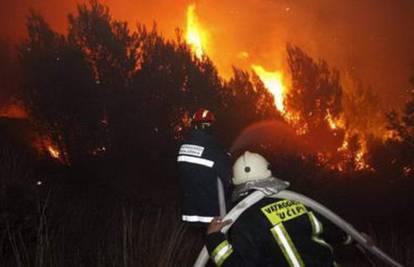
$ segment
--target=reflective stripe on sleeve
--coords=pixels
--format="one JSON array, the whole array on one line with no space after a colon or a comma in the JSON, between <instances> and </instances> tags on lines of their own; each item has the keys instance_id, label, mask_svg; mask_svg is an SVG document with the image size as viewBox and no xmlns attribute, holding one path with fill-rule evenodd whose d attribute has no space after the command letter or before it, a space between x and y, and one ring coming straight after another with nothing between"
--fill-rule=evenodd
<instances>
[{"instance_id":1,"label":"reflective stripe on sleeve","mask_svg":"<svg viewBox=\"0 0 414 267\"><path fill-rule=\"evenodd\" d=\"M186 162L201 165L211 168L213 167L214 163L214 161L209 160L201 158L193 157L189 156L185 156L181 155L182 156L178 156L177 161L180 162Z\"/></svg>"},{"instance_id":2,"label":"reflective stripe on sleeve","mask_svg":"<svg viewBox=\"0 0 414 267\"><path fill-rule=\"evenodd\" d=\"M227 240L225 240L219 244L213 251L211 255L211 257L216 264L217 266L221 266L224 262L231 254L233 251L231 244L229 244Z\"/></svg>"},{"instance_id":3,"label":"reflective stripe on sleeve","mask_svg":"<svg viewBox=\"0 0 414 267\"><path fill-rule=\"evenodd\" d=\"M272 233L283 253L286 259L291 267L303 267L304 265L303 261L298 252L292 241L283 224L279 224L275 226L271 229Z\"/></svg>"},{"instance_id":4,"label":"reflective stripe on sleeve","mask_svg":"<svg viewBox=\"0 0 414 267\"><path fill-rule=\"evenodd\" d=\"M182 220L188 222L195 222L210 223L213 219L214 217L203 216L191 215L182 215Z\"/></svg>"}]
</instances>

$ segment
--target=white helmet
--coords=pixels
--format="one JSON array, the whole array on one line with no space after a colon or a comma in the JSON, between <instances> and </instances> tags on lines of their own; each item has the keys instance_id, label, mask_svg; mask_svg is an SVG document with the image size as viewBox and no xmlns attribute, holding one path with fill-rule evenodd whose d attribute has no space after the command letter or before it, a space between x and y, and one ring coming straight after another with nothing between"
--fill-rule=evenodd
<instances>
[{"instance_id":1,"label":"white helmet","mask_svg":"<svg viewBox=\"0 0 414 267\"><path fill-rule=\"evenodd\" d=\"M269 163L264 157L259 154L247 151L237 159L233 166L233 184L238 185L252 181L267 179L272 177L272 173L269 167Z\"/></svg>"}]
</instances>

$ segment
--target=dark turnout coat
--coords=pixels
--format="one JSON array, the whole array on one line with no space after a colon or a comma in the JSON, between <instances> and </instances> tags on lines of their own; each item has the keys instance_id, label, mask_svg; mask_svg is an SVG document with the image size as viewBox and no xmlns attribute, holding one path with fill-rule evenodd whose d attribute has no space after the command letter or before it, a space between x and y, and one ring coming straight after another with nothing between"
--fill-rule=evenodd
<instances>
[{"instance_id":1,"label":"dark turnout coat","mask_svg":"<svg viewBox=\"0 0 414 267\"><path fill-rule=\"evenodd\" d=\"M245 211L234 224L231 228L228 239L221 232L207 235L207 246L210 256L217 266L257 266L264 267L268 266L291 267L309 266L314 267L335 267L332 248L326 241L338 243L347 241L347 235L326 221L322 220L317 214L307 207L300 203L276 198L264 198Z\"/></svg>"},{"instance_id":2,"label":"dark turnout coat","mask_svg":"<svg viewBox=\"0 0 414 267\"><path fill-rule=\"evenodd\" d=\"M229 191L231 170L230 161L229 157L218 144L213 136L202 130L193 129L189 133L180 147L177 158L178 166L181 179L181 185L183 198L182 201L182 220L186 222L199 223L209 223L214 216L219 216L218 186L217 188L218 178L223 182L225 194Z\"/></svg>"}]
</instances>

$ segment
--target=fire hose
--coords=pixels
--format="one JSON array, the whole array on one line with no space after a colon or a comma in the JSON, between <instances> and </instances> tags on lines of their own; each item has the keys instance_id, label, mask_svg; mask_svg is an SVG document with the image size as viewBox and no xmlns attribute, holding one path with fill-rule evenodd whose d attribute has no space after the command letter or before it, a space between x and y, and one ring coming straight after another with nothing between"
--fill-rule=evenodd
<instances>
[{"instance_id":1,"label":"fire hose","mask_svg":"<svg viewBox=\"0 0 414 267\"><path fill-rule=\"evenodd\" d=\"M352 237L355 241L368 251L390 266L399 267L404 267L389 256L379 248L372 244L351 225L333 212L319 203L303 195L287 190L283 190L271 196L273 196L301 203L316 211ZM222 220L232 220L232 223L222 228L221 232L226 233L232 225L245 210L265 197L269 195L264 191L257 190L237 204ZM193 267L203 267L207 264L209 256L206 247L204 246L197 259Z\"/></svg>"}]
</instances>

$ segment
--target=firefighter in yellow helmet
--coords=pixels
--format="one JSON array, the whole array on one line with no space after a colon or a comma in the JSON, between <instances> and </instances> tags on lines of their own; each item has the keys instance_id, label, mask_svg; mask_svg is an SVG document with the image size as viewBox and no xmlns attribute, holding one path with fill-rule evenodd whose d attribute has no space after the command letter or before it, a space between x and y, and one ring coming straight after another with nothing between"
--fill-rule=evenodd
<instances>
[{"instance_id":1,"label":"firefighter in yellow helmet","mask_svg":"<svg viewBox=\"0 0 414 267\"><path fill-rule=\"evenodd\" d=\"M320 267L331 267L335 266L332 247L326 242L325 237L332 242L347 243L351 241L345 233L335 228L327 222L322 223L322 218L309 208L298 202L272 197L265 197L245 211L233 225L230 229L228 239L220 230L230 221L222 221L216 217L210 224L207 231L206 245L212 260L217 266L258 266L299 267L303 266ZM233 194L233 201L237 202L247 196L255 189L278 178L273 177L267 160L262 155L246 152L238 158L233 167L233 183L235 187Z\"/></svg>"}]
</instances>

